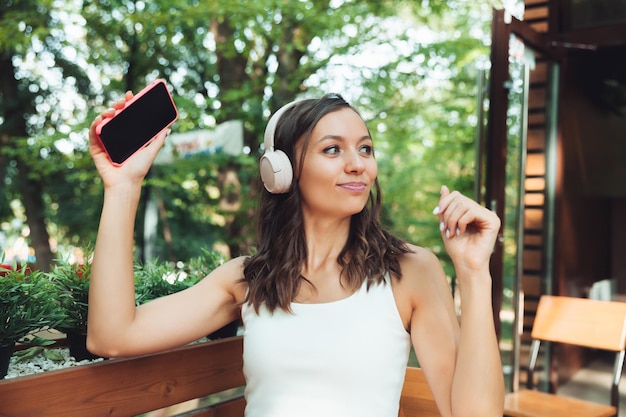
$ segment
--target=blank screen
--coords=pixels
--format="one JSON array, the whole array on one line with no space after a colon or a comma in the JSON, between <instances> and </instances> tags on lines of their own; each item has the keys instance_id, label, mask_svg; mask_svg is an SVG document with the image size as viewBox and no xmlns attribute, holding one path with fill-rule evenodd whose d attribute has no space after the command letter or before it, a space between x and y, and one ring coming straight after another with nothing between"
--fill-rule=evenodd
<instances>
[{"instance_id":1,"label":"blank screen","mask_svg":"<svg viewBox=\"0 0 626 417\"><path fill-rule=\"evenodd\" d=\"M165 128L177 118L177 112L175 107L164 83L160 82L131 104L102 127L100 134L100 138L112 161L119 164L123 162Z\"/></svg>"}]
</instances>

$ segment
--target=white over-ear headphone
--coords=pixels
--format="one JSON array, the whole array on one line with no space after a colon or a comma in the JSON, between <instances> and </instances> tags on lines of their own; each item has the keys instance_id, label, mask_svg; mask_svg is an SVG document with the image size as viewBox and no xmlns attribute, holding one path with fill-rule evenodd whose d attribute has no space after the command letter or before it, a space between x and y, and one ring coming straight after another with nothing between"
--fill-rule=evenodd
<instances>
[{"instance_id":1,"label":"white over-ear headphone","mask_svg":"<svg viewBox=\"0 0 626 417\"><path fill-rule=\"evenodd\" d=\"M293 177L293 172L291 163L288 156L281 150L275 150L274 145L275 132L277 124L284 112L294 105L298 101L292 101L276 111L270 119L265 130L264 139L264 144L265 150L263 155L260 160L260 170L261 178L266 189L271 193L276 194L285 193L289 191Z\"/></svg>"}]
</instances>

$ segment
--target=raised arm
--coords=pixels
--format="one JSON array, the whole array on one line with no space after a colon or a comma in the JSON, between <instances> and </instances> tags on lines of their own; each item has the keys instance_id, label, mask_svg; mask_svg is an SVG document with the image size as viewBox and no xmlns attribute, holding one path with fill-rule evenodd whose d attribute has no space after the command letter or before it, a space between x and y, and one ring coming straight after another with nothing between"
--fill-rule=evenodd
<instances>
[{"instance_id":1,"label":"raised arm","mask_svg":"<svg viewBox=\"0 0 626 417\"><path fill-rule=\"evenodd\" d=\"M232 261L215 270L211 275L192 288L170 296L136 307L135 302L133 263L133 235L136 212L140 198L142 182L164 141L166 134L162 134L130 158L121 166L112 166L95 135L95 126L104 118L113 116L113 109L96 118L90 129L90 152L104 185L104 201L93 258L89 298L88 331L88 348L93 352L109 357L139 355L178 346L199 338L235 319L237 315L235 281L242 276L241 260ZM114 108L123 107L125 99L115 104ZM126 100L131 98L133 94L127 93Z\"/></svg>"},{"instance_id":2,"label":"raised arm","mask_svg":"<svg viewBox=\"0 0 626 417\"><path fill-rule=\"evenodd\" d=\"M504 386L500 354L494 325L492 307L491 277L489 269L489 263L500 226L500 221L497 215L457 192L450 192L446 186L442 187L438 214L440 221L440 228L445 247L454 264L461 297L461 330L452 389L452 411L454 416L469 415L486 417L502 415Z\"/></svg>"},{"instance_id":3,"label":"raised arm","mask_svg":"<svg viewBox=\"0 0 626 417\"><path fill-rule=\"evenodd\" d=\"M421 271L422 277L416 280L417 284L415 308L411 321L412 339L422 366L443 416L472 416L489 417L502 416L504 392L504 384L499 350L492 313L491 275L489 269L489 262L500 227L500 220L495 214L457 192L451 192L444 185L435 213L439 218L440 230L445 247L454 265L460 292L461 306L460 329L456 319L448 285L441 267L434 255L422 256Z\"/></svg>"}]
</instances>

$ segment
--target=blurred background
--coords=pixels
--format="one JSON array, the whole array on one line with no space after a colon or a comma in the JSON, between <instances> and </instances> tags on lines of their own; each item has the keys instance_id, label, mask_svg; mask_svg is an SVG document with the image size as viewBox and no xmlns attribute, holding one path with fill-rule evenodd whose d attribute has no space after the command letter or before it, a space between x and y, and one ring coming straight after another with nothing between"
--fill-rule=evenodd
<instances>
[{"instance_id":1,"label":"blurred background","mask_svg":"<svg viewBox=\"0 0 626 417\"><path fill-rule=\"evenodd\" d=\"M394 232L441 254L438 231L432 213L441 183L473 194L475 174L475 144L480 122L478 74L489 66L490 27L493 7L515 9L517 2L454 0L444 2L379 0L288 1L284 0L220 1L35 1L4 1L0 7L0 245L2 262L33 263L37 269L48 270L57 257L81 260L83 248L94 242L102 200L102 186L88 154L87 129L94 117L129 90L137 92L156 77L166 79L181 114L159 162L150 172L136 225L137 259L186 260L202 253L203 248L218 249L230 257L253 251L252 217L258 159L262 152L262 135L268 116L279 106L297 97L315 97L328 92L340 93L363 114L374 137L384 195L384 220Z\"/></svg>"}]
</instances>

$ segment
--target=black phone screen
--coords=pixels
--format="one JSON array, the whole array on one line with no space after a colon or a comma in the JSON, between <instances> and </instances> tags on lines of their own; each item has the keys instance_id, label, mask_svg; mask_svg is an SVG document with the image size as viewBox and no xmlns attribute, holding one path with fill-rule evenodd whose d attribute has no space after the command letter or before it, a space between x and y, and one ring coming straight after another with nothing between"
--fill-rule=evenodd
<instances>
[{"instance_id":1,"label":"black phone screen","mask_svg":"<svg viewBox=\"0 0 626 417\"><path fill-rule=\"evenodd\" d=\"M105 124L101 127L100 139L113 163L121 164L165 128L176 120L178 114L175 106L167 90L167 86L162 82L158 82L152 87Z\"/></svg>"}]
</instances>

